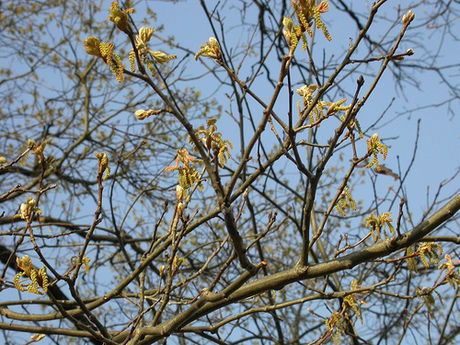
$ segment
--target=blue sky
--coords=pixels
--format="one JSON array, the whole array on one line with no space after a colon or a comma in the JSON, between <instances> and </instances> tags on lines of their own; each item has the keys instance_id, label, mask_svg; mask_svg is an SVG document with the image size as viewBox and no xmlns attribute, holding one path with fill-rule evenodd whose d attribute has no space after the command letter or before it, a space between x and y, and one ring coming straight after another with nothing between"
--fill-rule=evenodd
<instances>
[{"instance_id":1,"label":"blue sky","mask_svg":"<svg viewBox=\"0 0 460 345\"><path fill-rule=\"evenodd\" d=\"M385 164L393 170L398 171L398 156L403 173L412 159L418 121L420 120L420 130L416 159L405 183L410 205L415 216L427 208L427 187L431 197L441 182L458 172L460 160L457 152L460 148L460 120L449 111L447 105L434 106L453 96L435 72L412 69L417 85L413 86L405 84L403 90L397 90L392 74L388 69L368 102L364 107L358 117L363 128L374 121L391 104L382 122L386 126L382 126L377 131L389 148L389 155ZM164 36L174 35L177 41L195 51L213 34L210 26L200 6L194 1L180 1L176 6L167 1L157 1L154 6L158 15L158 23L165 24ZM426 18L428 8L420 7L414 8L415 18L412 26L423 33L419 35L420 41L402 42L397 52L402 53L411 47L415 52L414 58L428 59L431 50L439 50L439 60L444 64L458 64L458 58L454 52L459 45L448 35L441 41L442 30L417 28ZM338 11L331 5L331 10L323 17L334 40L327 42L320 34L316 51L319 58L323 53L341 55L348 46L350 38L356 36L358 29L343 16L338 16ZM377 18L377 25L370 30L370 34L377 38L387 34L387 42L395 39L402 25L391 28L392 23L381 19L380 14L391 18L395 16L396 4L390 2L382 7ZM222 14L230 28L226 33L228 40L241 43L250 38L252 34L229 24L237 13L230 10ZM460 68L455 66L448 70L449 81L459 87ZM256 85L254 91L267 97L271 95L271 87L262 83ZM214 81L210 78L205 78L195 83L198 88L202 85L202 91L211 90ZM460 184L460 175L445 189L446 195L456 191ZM372 1L358 1L353 3L357 10L367 10ZM191 70L202 71L201 65L190 59ZM451 32L460 32L460 21L453 21ZM460 104L458 99L449 105L455 115ZM394 184L391 178L383 177L379 182L386 184ZM372 82L371 78L365 77L364 89ZM214 97L224 99L223 93L212 93ZM359 50L353 58L365 58L358 53L363 49ZM348 79L347 83L354 85L355 79ZM302 56L300 46L297 50L297 56ZM421 42L428 51L417 46ZM277 74L278 66L273 65L274 73ZM244 79L244 68L239 76ZM404 62L411 63L410 56ZM228 120L223 115L221 122ZM409 2L402 3L409 8ZM233 136L231 130L227 136ZM284 107L282 102L278 109ZM252 19L248 15L247 22ZM209 59L206 63L213 64Z\"/></svg>"},{"instance_id":2,"label":"blue sky","mask_svg":"<svg viewBox=\"0 0 460 345\"><path fill-rule=\"evenodd\" d=\"M446 105L430 106L449 98L449 91L434 72L424 72L414 69L414 75L419 83L416 87L404 87L403 93L396 88L392 75L387 71L370 100L360 112L359 119L363 128L374 122L392 102L382 122L386 125L378 129L379 136L384 139L389 148L389 156L385 164L397 172L399 156L403 172L410 162L416 137L417 124L420 119L420 128L418 149L413 167L405 183L409 204L413 212L416 224L427 206L427 186L432 197L440 182L454 175L459 168L460 126L458 115L459 100L452 102L451 107L456 115L449 113ZM150 1L158 16L158 22L151 22L152 26L164 25L163 36L175 36L177 42L195 52L213 34L207 19L197 1L183 0L174 5L169 1ZM348 45L350 37L354 38L357 32L356 27L337 15L337 11L333 8L324 18L333 39L329 44L320 34L315 52L320 59L323 53L341 55ZM421 42L434 51L439 48L442 61L447 64L457 64L458 57L453 53L458 51L458 43L449 35L444 42L440 42L441 32L427 29L426 34L419 37L420 42L403 42L397 52L401 53L410 48L414 49L416 57L429 57L428 52L415 46ZM233 21L237 23L236 12L230 9L225 14L229 30L225 32L230 43L238 44L247 41L253 34L231 25ZM202 90L204 96L214 97L226 103L225 89L216 89L217 85L211 76L207 76L201 79L193 81L195 87ZM232 130L233 122L224 114L219 121L219 128L224 134L224 138L237 142L236 131ZM191 55L186 65L190 76L199 75L206 71L201 63L195 61ZM273 88L262 80L254 85L254 91L268 101ZM379 176L376 183L383 194L391 187L397 188L398 184L390 177ZM378 37L385 33L392 23L382 21L370 32ZM443 196L457 192L460 185L460 175L446 187ZM364 199L372 197L372 191L367 185L357 190L355 197ZM459 66L448 71L451 82L459 86ZM171 54L177 54L180 60L184 53L158 44L158 49L162 49ZM393 15L395 8L394 4L390 4L382 9L382 13L389 16ZM415 26L423 16L424 8L416 8ZM145 16L139 8L133 16L135 21L140 21ZM389 40L397 36L400 25L388 33ZM282 100L276 109L282 113L288 102ZM460 32L459 21L452 23L452 32ZM356 6L367 6L371 1L355 1ZM244 80L249 71L243 68L239 76ZM351 78L344 82L354 86L355 80ZM276 76L279 66L274 63L273 72ZM366 77L365 87L369 85L372 79ZM299 47L297 53L301 60L302 53ZM287 99L285 90L281 98ZM292 78L296 83L296 76L293 72ZM212 60L207 60L206 64L213 64ZM353 58L362 58L359 53ZM360 144L365 150L365 141ZM110 1L106 1L107 9L110 5ZM248 16L248 21L255 17ZM80 47L82 55L84 49Z\"/></svg>"}]
</instances>

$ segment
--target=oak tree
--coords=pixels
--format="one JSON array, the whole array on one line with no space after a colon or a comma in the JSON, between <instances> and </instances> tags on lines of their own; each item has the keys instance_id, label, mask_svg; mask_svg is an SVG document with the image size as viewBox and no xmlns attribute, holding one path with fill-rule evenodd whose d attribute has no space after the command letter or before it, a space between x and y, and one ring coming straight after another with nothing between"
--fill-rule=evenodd
<instances>
[{"instance_id":1,"label":"oak tree","mask_svg":"<svg viewBox=\"0 0 460 345\"><path fill-rule=\"evenodd\" d=\"M6 1L1 4L0 136L0 258L3 264L0 283L0 327L4 343L95 344L211 343L222 344L452 344L460 333L459 308L458 210L460 206L458 168L435 177L438 187L434 194L427 191L425 209L421 212L420 193L409 188L429 175L413 169L422 143L439 141L448 133L421 135L421 121L413 121L423 109L437 109L436 123L453 127L460 94L454 63L444 56L454 41L459 11L456 1L368 1L263 0L175 2L55 1ZM441 87L442 99L427 91L424 102L411 100L413 87L423 89L427 79ZM188 37L170 36L174 29L188 30ZM437 47L430 46L430 36L441 38ZM199 28L205 28L209 35L196 37ZM176 21L175 15L194 23ZM389 94L384 103L375 101Z\"/></svg>"}]
</instances>

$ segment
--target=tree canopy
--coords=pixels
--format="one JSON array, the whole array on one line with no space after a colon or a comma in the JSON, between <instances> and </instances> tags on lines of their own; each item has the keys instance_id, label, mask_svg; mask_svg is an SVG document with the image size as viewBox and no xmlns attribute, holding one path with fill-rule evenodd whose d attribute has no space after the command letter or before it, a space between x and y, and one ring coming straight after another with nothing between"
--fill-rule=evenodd
<instances>
[{"instance_id":1,"label":"tree canopy","mask_svg":"<svg viewBox=\"0 0 460 345\"><path fill-rule=\"evenodd\" d=\"M452 44L457 44L460 9L456 1L348 1L283 0L110 2L49 0L1 2L0 134L0 259L3 264L0 282L0 330L5 344L151 344L155 343L276 344L454 344L460 332L458 295L460 280L458 212L460 206L459 169L456 154L459 100L458 65L452 57ZM429 158L425 148L440 148Z\"/></svg>"}]
</instances>

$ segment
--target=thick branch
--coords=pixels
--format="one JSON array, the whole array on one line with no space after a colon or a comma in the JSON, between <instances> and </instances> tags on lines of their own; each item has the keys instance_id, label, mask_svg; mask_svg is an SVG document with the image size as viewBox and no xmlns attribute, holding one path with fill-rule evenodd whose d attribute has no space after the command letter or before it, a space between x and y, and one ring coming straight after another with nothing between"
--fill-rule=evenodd
<instances>
[{"instance_id":1,"label":"thick branch","mask_svg":"<svg viewBox=\"0 0 460 345\"><path fill-rule=\"evenodd\" d=\"M155 327L146 327L140 331L145 335L152 335L137 344L150 344L165 336L178 331L186 314L188 319L195 320L225 306L270 290L279 290L289 284L299 281L328 275L343 270L352 268L358 265L390 254L407 247L420 240L438 227L444 222L455 215L460 208L460 195L457 195L437 212L410 231L399 237L391 238L384 241L380 241L368 247L339 258L322 263L307 267L297 267L262 278L247 284L232 293L227 297L215 302L208 302L212 299L212 294L203 298L192 305L189 309L169 320ZM119 335L120 339L128 334L125 332Z\"/></svg>"}]
</instances>

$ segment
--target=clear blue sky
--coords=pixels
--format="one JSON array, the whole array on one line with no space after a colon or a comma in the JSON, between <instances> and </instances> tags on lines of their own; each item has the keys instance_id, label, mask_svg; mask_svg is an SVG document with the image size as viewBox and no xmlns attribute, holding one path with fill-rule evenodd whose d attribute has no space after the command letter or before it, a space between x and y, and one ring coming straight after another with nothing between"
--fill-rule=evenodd
<instances>
[{"instance_id":1,"label":"clear blue sky","mask_svg":"<svg viewBox=\"0 0 460 345\"><path fill-rule=\"evenodd\" d=\"M359 120L363 128L375 121L395 98L382 123L387 124L378 130L380 138L388 138L385 142L389 147L389 155L385 164L393 170L398 171L396 156L400 158L401 170L406 170L412 156L416 135L417 123L420 119L420 131L416 159L405 183L410 205L415 217L426 208L427 186L431 197L442 181L453 176L460 167L460 121L458 117L459 100L452 102L450 107L457 116L453 116L448 110L447 105L431 106L442 102L453 96L435 72L414 69L413 73L419 85L413 86L405 84L403 92L396 89L393 77L390 71L386 71L379 85L359 115ZM174 35L177 41L195 51L213 34L207 19L197 1L184 0L173 6L169 1L157 1L154 6L158 15L158 22L165 25L164 35ZM327 54L339 51L336 55L340 55L348 46L350 37L356 37L357 29L348 19L338 15L338 11L332 5L330 12L324 16L328 28L333 38L332 42L327 42L323 37L319 37L316 50L320 58L324 48ZM445 33L427 27L420 39L428 50L439 50L440 61L445 64L458 64L458 42L454 42L452 36L445 35L445 40L441 42L441 36ZM227 39L242 42L252 35L235 26L226 31ZM399 54L412 47L415 52L414 57L425 58L429 54L417 46L418 42L403 42L398 50ZM391 23L382 20L377 16L378 24L369 33L378 39L389 30ZM414 8L415 18L412 27L417 27L427 16L425 7ZM383 6L379 14L393 18L396 6L393 1ZM460 67L449 69L449 82L459 87ZM207 78L195 83L206 95L206 90L215 91L211 86L214 80ZM270 97L272 88L268 86L259 85L255 93L266 94L266 100ZM460 175L446 190L447 195L460 188ZM230 11L223 14L228 25L239 14L235 11ZM387 40L395 39L402 25L398 25L388 33ZM370 7L371 1L354 2L357 10ZM460 20L452 23L451 32L460 32ZM397 186L390 178L379 178L380 183ZM196 75L203 71L200 64L191 60L190 67L196 65ZM213 94L215 98L226 99L223 91L219 94ZM373 79L365 77L365 87L371 83ZM273 73L277 73L279 66L273 65ZM247 21L254 20L255 16L248 16ZM299 47L297 51L298 56L303 55ZM353 58L364 58L357 53ZM244 69L240 75L244 81ZM354 86L353 79L347 82ZM402 5L407 6L409 2L404 1ZM227 136L233 135L231 130ZM365 23L365 18L360 19ZM409 57L406 62L411 62ZM226 121L224 116L221 121ZM210 9L212 4L208 2Z\"/></svg>"}]
</instances>

